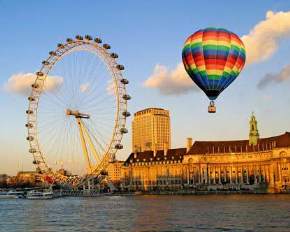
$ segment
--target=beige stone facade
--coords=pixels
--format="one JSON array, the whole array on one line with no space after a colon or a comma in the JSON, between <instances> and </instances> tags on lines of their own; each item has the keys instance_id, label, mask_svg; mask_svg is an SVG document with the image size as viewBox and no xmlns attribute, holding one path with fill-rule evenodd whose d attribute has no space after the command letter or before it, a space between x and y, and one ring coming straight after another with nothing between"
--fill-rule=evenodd
<instances>
[{"instance_id":1,"label":"beige stone facade","mask_svg":"<svg viewBox=\"0 0 290 232\"><path fill-rule=\"evenodd\" d=\"M140 190L144 191L159 190L231 190L240 190L260 192L281 192L290 191L290 133L288 132L279 136L261 139L260 138L256 146L249 145L249 140L229 141L195 141L193 145L189 148L163 150L156 152L151 151L132 153L124 164L122 177L122 181L125 187L131 190Z\"/></svg>"},{"instance_id":2,"label":"beige stone facade","mask_svg":"<svg viewBox=\"0 0 290 232\"><path fill-rule=\"evenodd\" d=\"M122 167L124 162L122 161L113 161L115 162L110 162L107 168L108 176L111 182L119 184L117 183L120 182L122 173Z\"/></svg>"},{"instance_id":3,"label":"beige stone facade","mask_svg":"<svg viewBox=\"0 0 290 232\"><path fill-rule=\"evenodd\" d=\"M186 185L191 186L206 185L210 189L216 189L222 187L240 189L257 189L264 190L268 192L281 192L285 190L290 190L290 148L275 148L272 150L243 153L217 154L189 154L184 157L183 163L185 168L186 180Z\"/></svg>"},{"instance_id":4,"label":"beige stone facade","mask_svg":"<svg viewBox=\"0 0 290 232\"><path fill-rule=\"evenodd\" d=\"M134 114L134 118L132 122L132 151L139 152L150 150L162 150L165 148L170 149L171 145L170 124L170 120L169 111L159 108L149 108L139 111Z\"/></svg>"},{"instance_id":5,"label":"beige stone facade","mask_svg":"<svg viewBox=\"0 0 290 232\"><path fill-rule=\"evenodd\" d=\"M167 151L161 150L156 152L150 151L143 152L137 153L132 153L129 157L124 163L122 179L123 184L127 189L135 191L170 190L175 190L179 189L183 182L183 167L182 163L183 157L186 151L185 147L180 149L171 149Z\"/></svg>"}]
</instances>

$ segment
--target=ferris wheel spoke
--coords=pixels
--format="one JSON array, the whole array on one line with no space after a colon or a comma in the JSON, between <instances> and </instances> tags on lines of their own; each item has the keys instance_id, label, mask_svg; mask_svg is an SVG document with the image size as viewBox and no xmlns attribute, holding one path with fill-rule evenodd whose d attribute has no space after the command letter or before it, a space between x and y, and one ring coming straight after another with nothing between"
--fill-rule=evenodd
<instances>
[{"instance_id":1,"label":"ferris wheel spoke","mask_svg":"<svg viewBox=\"0 0 290 232\"><path fill-rule=\"evenodd\" d=\"M103 74L103 70L100 72L96 73L96 71L95 71L89 75L91 75L91 77L96 77L94 82L92 82L92 85L88 88L86 96L85 95L82 101L86 101L91 97L92 93L97 92L99 92L96 90L103 89L104 85L106 85L106 81L99 82L99 80L108 80L108 76L104 76Z\"/></svg>"},{"instance_id":2,"label":"ferris wheel spoke","mask_svg":"<svg viewBox=\"0 0 290 232\"><path fill-rule=\"evenodd\" d=\"M100 162L98 161L101 160L103 157L106 151L105 147L100 143L96 137L96 136L91 133L90 133L91 135L92 140L93 138L95 148L98 154L99 158L100 159L96 160L96 162Z\"/></svg>"},{"instance_id":3,"label":"ferris wheel spoke","mask_svg":"<svg viewBox=\"0 0 290 232\"><path fill-rule=\"evenodd\" d=\"M90 99L89 103L85 106L89 108L90 107L99 105L103 103L104 102L106 102L106 100L111 98L111 96L103 96L102 98L98 99Z\"/></svg>"},{"instance_id":4,"label":"ferris wheel spoke","mask_svg":"<svg viewBox=\"0 0 290 232\"><path fill-rule=\"evenodd\" d=\"M99 139L98 141L102 143L103 144L103 148L104 147L108 146L108 144L104 138L105 137L103 132L102 134L97 128L98 128L92 120L90 120L91 126L94 132L96 132L99 136L98 135Z\"/></svg>"},{"instance_id":5,"label":"ferris wheel spoke","mask_svg":"<svg viewBox=\"0 0 290 232\"><path fill-rule=\"evenodd\" d=\"M98 115L107 114L107 113L112 115L111 112L112 110L116 108L116 106L111 104L110 103L110 102L107 103L107 107L103 107L99 105L100 106L94 106L85 108L83 109L95 116L96 115Z\"/></svg>"}]
</instances>

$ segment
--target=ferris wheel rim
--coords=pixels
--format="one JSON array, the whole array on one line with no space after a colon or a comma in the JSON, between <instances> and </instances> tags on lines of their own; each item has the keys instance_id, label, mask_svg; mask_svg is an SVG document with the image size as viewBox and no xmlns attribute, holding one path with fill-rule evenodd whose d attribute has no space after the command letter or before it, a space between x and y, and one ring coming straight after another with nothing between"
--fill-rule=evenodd
<instances>
[{"instance_id":1,"label":"ferris wheel rim","mask_svg":"<svg viewBox=\"0 0 290 232\"><path fill-rule=\"evenodd\" d=\"M124 67L116 62L117 54L108 52L110 48L109 44L104 44L101 47L100 39L97 38L93 40L86 36L84 40L81 36L76 36L76 40L69 39L63 44L58 44L56 50L50 52L48 58L42 62L42 67L36 74L36 78L32 88L31 94L28 98L29 102L29 106L27 112L27 123L26 125L28 132L27 140L29 141L29 152L33 154L34 163L40 173L53 173L46 161L46 154L40 148L40 142L38 136L38 129L37 120L39 105L38 107L39 100L44 90L43 89L46 78L56 64L69 54L79 51L85 51L93 53L104 63L110 76L114 83L116 107L115 114L115 121L110 143L103 155L102 161L98 166L94 167L93 173L100 172L102 167L110 161L121 147L121 143L123 135L122 130L126 125L126 118L128 117L127 102L130 98L126 91L126 83L122 83L123 78L122 71Z\"/></svg>"}]
</instances>

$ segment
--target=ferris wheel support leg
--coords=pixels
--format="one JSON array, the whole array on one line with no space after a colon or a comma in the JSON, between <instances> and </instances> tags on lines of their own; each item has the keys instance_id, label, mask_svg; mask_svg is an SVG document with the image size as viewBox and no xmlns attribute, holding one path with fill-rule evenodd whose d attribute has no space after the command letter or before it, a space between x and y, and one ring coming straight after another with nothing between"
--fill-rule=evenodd
<instances>
[{"instance_id":1,"label":"ferris wheel support leg","mask_svg":"<svg viewBox=\"0 0 290 232\"><path fill-rule=\"evenodd\" d=\"M95 160L99 163L101 162L101 159L97 152L95 147L93 143L86 127L84 127L86 126L82 124L83 130L84 128L84 133L86 137L89 144L91 150L94 156Z\"/></svg>"},{"instance_id":2,"label":"ferris wheel support leg","mask_svg":"<svg viewBox=\"0 0 290 232\"><path fill-rule=\"evenodd\" d=\"M92 171L92 169L90 159L88 153L87 147L85 141L83 127L83 125L80 118L76 118L79 129L81 142L83 152L85 157L87 161L88 168L88 172L91 173Z\"/></svg>"}]
</instances>

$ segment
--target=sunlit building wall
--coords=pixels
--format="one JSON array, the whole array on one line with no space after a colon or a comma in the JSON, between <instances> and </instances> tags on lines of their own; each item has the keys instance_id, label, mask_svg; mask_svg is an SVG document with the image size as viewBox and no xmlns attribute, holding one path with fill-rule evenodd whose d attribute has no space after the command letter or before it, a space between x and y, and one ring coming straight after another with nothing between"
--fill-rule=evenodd
<instances>
[{"instance_id":1,"label":"sunlit building wall","mask_svg":"<svg viewBox=\"0 0 290 232\"><path fill-rule=\"evenodd\" d=\"M170 149L171 145L171 135L170 120L169 111L159 108L149 108L139 111L134 114L134 118L132 124L132 151L139 152L153 150L157 151L158 150Z\"/></svg>"},{"instance_id":2,"label":"sunlit building wall","mask_svg":"<svg viewBox=\"0 0 290 232\"><path fill-rule=\"evenodd\" d=\"M115 162L110 162L107 168L108 176L111 182L112 181L113 183L120 182L121 178L121 169L123 165L124 162L122 161L113 161Z\"/></svg>"},{"instance_id":3,"label":"sunlit building wall","mask_svg":"<svg viewBox=\"0 0 290 232\"><path fill-rule=\"evenodd\" d=\"M122 182L125 189L139 191L150 191L169 190L192 191L198 190L213 191L217 190L228 191L276 192L290 192L290 132L267 138L259 138L256 118L252 114L250 122L249 138L244 140L214 141L193 141L189 137L186 142L186 148L172 149L163 149L157 150L132 152L124 164L122 175Z\"/></svg>"}]
</instances>

